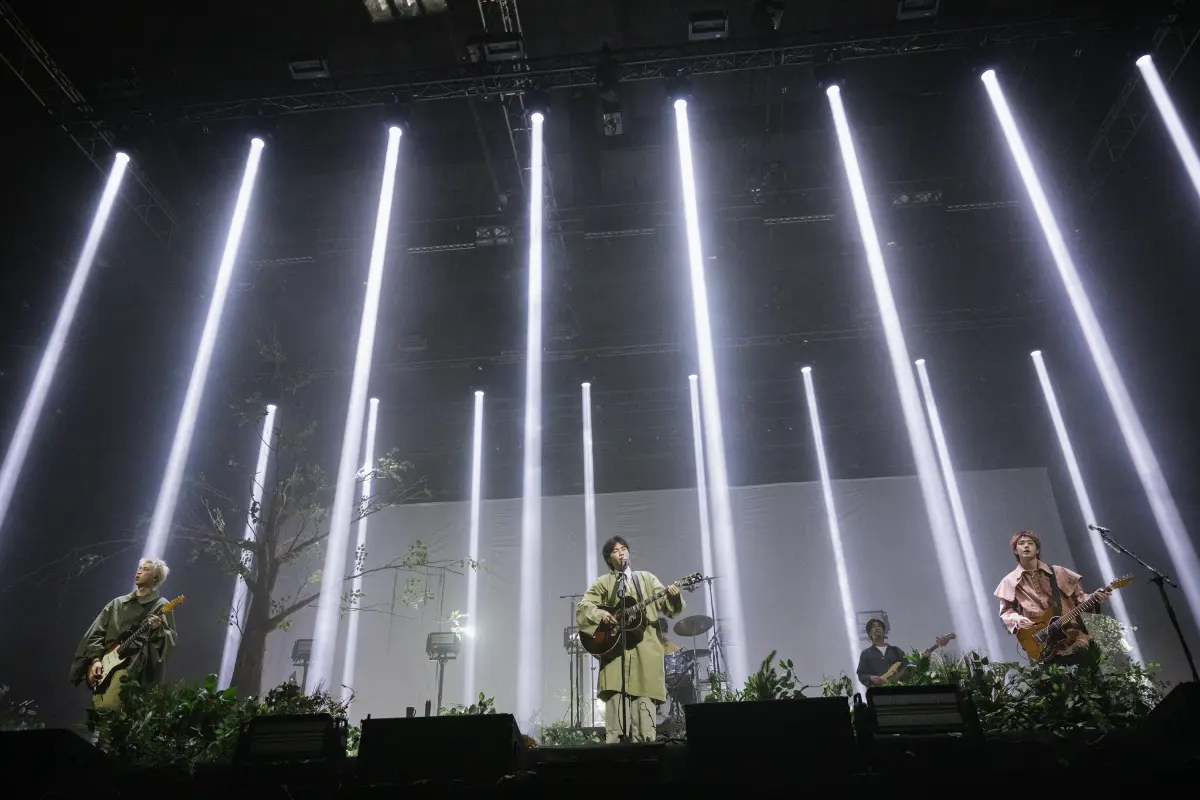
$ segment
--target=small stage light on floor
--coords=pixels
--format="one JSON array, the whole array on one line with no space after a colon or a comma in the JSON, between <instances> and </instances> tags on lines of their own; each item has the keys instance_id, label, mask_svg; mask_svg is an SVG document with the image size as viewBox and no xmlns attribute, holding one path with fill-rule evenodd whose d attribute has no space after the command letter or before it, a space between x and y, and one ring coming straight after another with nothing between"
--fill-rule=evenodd
<instances>
[{"instance_id":1,"label":"small stage light on floor","mask_svg":"<svg viewBox=\"0 0 1200 800\"><path fill-rule=\"evenodd\" d=\"M454 632L432 632L427 635L426 652L429 660L437 662L437 713L441 714L445 666L447 661L457 659L461 646L459 635Z\"/></svg>"},{"instance_id":2,"label":"small stage light on floor","mask_svg":"<svg viewBox=\"0 0 1200 800\"><path fill-rule=\"evenodd\" d=\"M297 639L294 643L291 656L293 666L298 667L303 669L303 675L299 685L303 687L307 686L307 682L308 670L311 658L313 639ZM295 678L294 671L291 678Z\"/></svg>"}]
</instances>

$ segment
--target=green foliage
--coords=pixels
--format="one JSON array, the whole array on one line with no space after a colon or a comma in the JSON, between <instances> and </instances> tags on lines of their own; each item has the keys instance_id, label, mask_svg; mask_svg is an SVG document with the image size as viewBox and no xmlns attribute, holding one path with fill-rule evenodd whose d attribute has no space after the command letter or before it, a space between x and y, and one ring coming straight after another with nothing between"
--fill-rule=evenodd
<instances>
[{"instance_id":1,"label":"green foliage","mask_svg":"<svg viewBox=\"0 0 1200 800\"><path fill-rule=\"evenodd\" d=\"M98 734L98 744L121 762L132 767L166 767L191 772L197 765L228 762L232 757L240 731L249 720L257 716L289 714L326 714L345 719L349 700L341 701L323 690L309 694L291 681L278 686L261 697L238 698L235 689L218 690L216 675L209 675L200 685L185 681L153 687L148 690L128 679L121 687L121 710L89 709L88 728ZM350 730L348 752L356 753L359 734L357 727Z\"/></svg>"},{"instance_id":2,"label":"green foliage","mask_svg":"<svg viewBox=\"0 0 1200 800\"><path fill-rule=\"evenodd\" d=\"M0 683L0 731L19 731L44 728L44 724L36 720L37 712L36 702L29 700L18 702L9 697L10 688L6 685Z\"/></svg>"},{"instance_id":3,"label":"green foliage","mask_svg":"<svg viewBox=\"0 0 1200 800\"><path fill-rule=\"evenodd\" d=\"M573 727L568 719L561 719L551 724L541 727L541 740L543 746L579 746L603 743L604 739L603 735L591 728Z\"/></svg>"},{"instance_id":4,"label":"green foliage","mask_svg":"<svg viewBox=\"0 0 1200 800\"><path fill-rule=\"evenodd\" d=\"M809 686L803 685L798 687L793 662L789 659L783 659L778 662L778 666L782 673L778 672L773 664L777 651L772 651L761 663L758 671L750 676L741 690L730 689L726 676L718 674L710 674L712 690L704 702L733 702L759 700L797 699L805 697L803 691Z\"/></svg>"},{"instance_id":5,"label":"green foliage","mask_svg":"<svg viewBox=\"0 0 1200 800\"><path fill-rule=\"evenodd\" d=\"M850 698L855 694L856 690L855 680L843 673L836 678L823 677L821 688L823 697L843 697Z\"/></svg>"},{"instance_id":6,"label":"green foliage","mask_svg":"<svg viewBox=\"0 0 1200 800\"><path fill-rule=\"evenodd\" d=\"M442 707L440 710L440 716L458 716L489 715L497 713L494 704L494 698L486 696L481 692L476 702L468 706L464 706L460 704L456 704L451 707Z\"/></svg>"},{"instance_id":7,"label":"green foliage","mask_svg":"<svg viewBox=\"0 0 1200 800\"><path fill-rule=\"evenodd\" d=\"M973 651L958 659L934 660L915 652L909 656L915 667L901 673L894 682L899 685L956 684L972 697L983 730L988 733L1038 731L1061 737L1091 738L1132 725L1151 710L1162 698L1166 685L1153 674L1157 666L1130 662L1115 671L1105 671L1100 649L1093 644L1086 652L1086 662L1078 666L1024 665L1013 662L993 662Z\"/></svg>"}]
</instances>

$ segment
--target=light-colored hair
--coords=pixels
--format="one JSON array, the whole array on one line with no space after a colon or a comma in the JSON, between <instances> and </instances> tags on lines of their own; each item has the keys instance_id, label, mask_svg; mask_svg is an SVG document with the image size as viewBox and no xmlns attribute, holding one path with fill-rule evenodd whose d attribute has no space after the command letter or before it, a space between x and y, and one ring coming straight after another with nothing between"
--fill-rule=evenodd
<instances>
[{"instance_id":1,"label":"light-colored hair","mask_svg":"<svg viewBox=\"0 0 1200 800\"><path fill-rule=\"evenodd\" d=\"M139 563L139 566L151 566L154 570L155 576L155 580L153 588L157 588L165 582L170 573L170 569L166 563L162 559L146 558Z\"/></svg>"}]
</instances>

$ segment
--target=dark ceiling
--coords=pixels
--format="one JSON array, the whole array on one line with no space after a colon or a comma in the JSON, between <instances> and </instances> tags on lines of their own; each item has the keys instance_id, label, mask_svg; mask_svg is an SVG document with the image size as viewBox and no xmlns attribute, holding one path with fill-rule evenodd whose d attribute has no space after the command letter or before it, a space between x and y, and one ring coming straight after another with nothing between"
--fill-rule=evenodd
<instances>
[{"instance_id":1,"label":"dark ceiling","mask_svg":"<svg viewBox=\"0 0 1200 800\"><path fill-rule=\"evenodd\" d=\"M816 364L838 473L848 477L909 471L908 454L820 80L827 69L839 70L914 353L927 354L949 416L978 448L963 455L964 466L987 467L1046 463L1044 419L1026 358L1030 347L1069 338L1061 297L977 78L981 65L997 66L1040 160L1073 215L1118 249L1122 228L1095 223L1107 203L1122 203L1126 164L1089 156L1091 145L1132 70L1132 54L1149 46L1172 2L1108 5L1037 1L943 2L937 19L898 23L893 0L786 2L779 32L764 31L749 3L521 0L524 51L540 77L518 85L548 90L547 152L553 199L547 267L547 492L580 490L578 381L594 380L600 490L690 484L692 470L686 375L694 369L690 308L685 290L675 139L662 80L625 80L618 86L625 133L605 137L596 85L582 85L562 64L593 63L605 44L626 75L648 78L680 65L691 69L699 186L735 481L751 483L811 478L797 368ZM519 67L469 63L466 45L483 31L479 4L453 1L444 15L372 25L361 1L222 3L197 8L145 2L81 6L65 16L43 2L11 4L123 147L128 145L179 221L169 248L131 222L124 246L178 275L196 315L251 129L270 134L230 323L233 350L269 333L341 397L350 370L386 120L399 113L408 119L372 391L392 401L391 436L428 469L441 497L461 495L471 388L487 387L492 496L519 494L524 306L523 98L496 89L522 80ZM729 10L731 42L687 44L687 13L717 7ZM289 77L289 60L322 57L331 77L302 83ZM58 106L50 114L86 139L80 110ZM477 228L510 229L512 243L483 246ZM297 107L327 108L342 92L356 107L286 114ZM501 5L490 1L483 8L494 23Z\"/></svg>"}]
</instances>

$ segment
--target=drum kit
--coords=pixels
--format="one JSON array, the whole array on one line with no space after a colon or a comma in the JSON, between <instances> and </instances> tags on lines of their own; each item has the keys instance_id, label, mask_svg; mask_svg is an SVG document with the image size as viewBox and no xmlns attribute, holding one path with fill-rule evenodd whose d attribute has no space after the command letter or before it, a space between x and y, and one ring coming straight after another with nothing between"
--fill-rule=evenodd
<instances>
[{"instance_id":1,"label":"drum kit","mask_svg":"<svg viewBox=\"0 0 1200 800\"><path fill-rule=\"evenodd\" d=\"M664 645L664 663L669 710L665 716L669 722L682 723L684 706L698 702L701 698L704 686L711 684L711 674L720 672L720 641L716 631L707 643L709 647L697 647L697 638L715 629L714 618L704 615L693 615L680 620L674 625L673 632L677 637L692 639L692 648L684 649L673 642L667 641ZM661 620L665 628L666 620Z\"/></svg>"}]
</instances>

